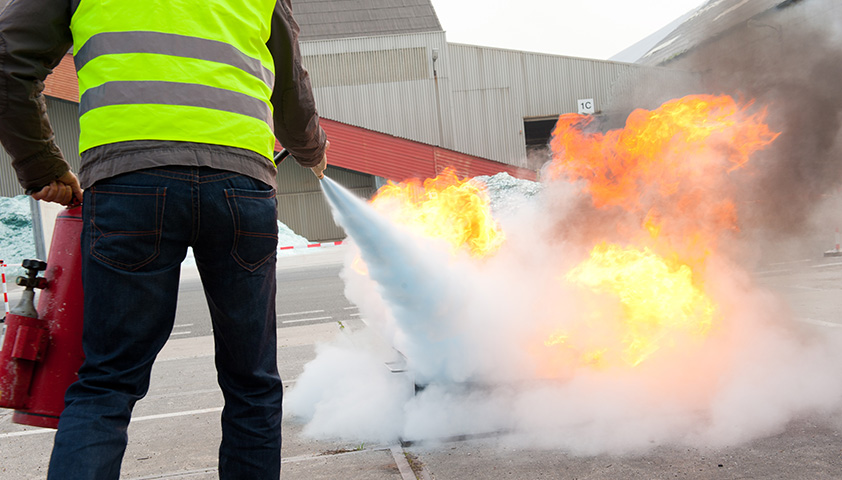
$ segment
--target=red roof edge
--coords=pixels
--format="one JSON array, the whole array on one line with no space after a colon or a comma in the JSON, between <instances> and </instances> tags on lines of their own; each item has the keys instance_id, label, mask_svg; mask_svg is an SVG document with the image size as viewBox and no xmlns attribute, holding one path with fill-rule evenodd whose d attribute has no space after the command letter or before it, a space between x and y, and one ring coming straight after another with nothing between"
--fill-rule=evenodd
<instances>
[{"instance_id":1,"label":"red roof edge","mask_svg":"<svg viewBox=\"0 0 842 480\"><path fill-rule=\"evenodd\" d=\"M331 142L327 164L382 177L394 181L403 181L413 178L433 178L449 167L454 169L460 177L470 177L495 174L505 172L515 177L535 181L538 172L443 148L374 131L325 118L321 118L321 124Z\"/></svg>"},{"instance_id":2,"label":"red roof edge","mask_svg":"<svg viewBox=\"0 0 842 480\"><path fill-rule=\"evenodd\" d=\"M64 56L59 64L47 78L44 83L45 87L43 94L52 97L72 102L79 103L79 90L75 67L72 55L69 53Z\"/></svg>"}]
</instances>

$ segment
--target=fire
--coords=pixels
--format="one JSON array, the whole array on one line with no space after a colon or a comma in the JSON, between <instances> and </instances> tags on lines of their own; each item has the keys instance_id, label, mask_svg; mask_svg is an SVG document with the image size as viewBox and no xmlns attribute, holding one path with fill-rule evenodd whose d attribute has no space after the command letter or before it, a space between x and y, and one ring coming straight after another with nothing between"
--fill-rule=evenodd
<instances>
[{"instance_id":1,"label":"fire","mask_svg":"<svg viewBox=\"0 0 842 480\"><path fill-rule=\"evenodd\" d=\"M736 208L729 187L729 174L745 165L751 155L770 144L778 136L764 122L766 110L751 113L752 101L742 106L729 96L695 95L669 101L653 111L638 109L629 116L624 129L587 133L594 117L574 114L562 115L555 128L551 142L553 161L548 170L550 178L581 182L585 193L591 197L594 207L600 209L620 209L638 216L650 232L657 229L657 250L676 256L697 267L702 267L705 259L716 247L722 233L737 230Z\"/></svg>"},{"instance_id":2,"label":"fire","mask_svg":"<svg viewBox=\"0 0 842 480\"><path fill-rule=\"evenodd\" d=\"M771 143L778 136L764 123L765 109L751 114L751 102L740 106L732 97L696 95L670 101L653 111L637 110L629 116L625 129L588 133L593 117L572 114L560 116L552 140L553 161L548 170L551 178L579 182L597 210L618 209L629 214L617 228L636 245L624 247L603 242L592 249L590 256L563 277L568 286L584 289L599 297L582 315L585 327L561 328L547 335L544 345L551 355L547 362L557 368L560 359L593 366L639 365L664 347L680 347L682 342L703 339L718 321L716 305L705 291L703 281L707 258L714 252L725 233L737 231L737 210L728 176L747 163L751 155Z\"/></svg>"},{"instance_id":3,"label":"fire","mask_svg":"<svg viewBox=\"0 0 842 480\"><path fill-rule=\"evenodd\" d=\"M692 271L687 265L672 263L645 248L641 250L632 247L622 248L615 245L601 244L593 249L589 258L569 272L565 277L570 283L587 288L594 292L607 294L617 297L621 306L622 315L617 321L617 331L625 347L621 357L628 365L637 365L661 348L662 344L670 344L680 337L691 336L703 336L710 330L716 309L713 303L693 281Z\"/></svg>"},{"instance_id":4,"label":"fire","mask_svg":"<svg viewBox=\"0 0 842 480\"><path fill-rule=\"evenodd\" d=\"M669 101L654 111L638 109L631 113L624 128L603 133L583 133L594 117L575 114L562 115L555 128L551 142L554 160L549 173L555 178L564 176L572 180L586 180L586 189L597 207L614 206L630 209L639 207L648 195L683 198L688 194L681 189L711 172L732 171L744 165L753 153L765 147L777 137L764 122L765 110L752 114L748 113L751 103L741 106L730 96L695 95Z\"/></svg>"},{"instance_id":5,"label":"fire","mask_svg":"<svg viewBox=\"0 0 842 480\"><path fill-rule=\"evenodd\" d=\"M489 198L484 186L468 179L460 180L454 171L448 168L438 176L424 181L412 180L401 183L389 183L379 189L377 193L371 201L372 206L379 211L386 214L397 223L402 224L427 237L447 240L454 253L465 248L473 257L480 258L490 255L497 251L503 243L505 238L501 229L491 214Z\"/></svg>"},{"instance_id":6,"label":"fire","mask_svg":"<svg viewBox=\"0 0 842 480\"><path fill-rule=\"evenodd\" d=\"M538 333L544 337L526 347L539 358L541 374L553 376L580 366L603 368L638 366L666 350L680 351L694 342L703 342L722 320L718 306L705 289L707 261L727 236L738 230L734 174L745 166L751 156L771 143L778 136L764 122L766 110L754 108L751 102L742 105L730 97L699 95L673 100L652 111L637 110L630 115L625 128L602 133L594 130L591 117L573 114L560 116L551 141L553 160L547 169L550 182L563 180L580 184L596 210L612 210L617 232L597 234L622 239L620 244L609 243L605 238L590 238L591 254L562 277L563 288L575 292L580 306L574 319L566 319L563 326L557 323ZM375 209L424 236L447 240L454 255L467 250L475 260L494 254L504 244L504 235L491 213L488 195L479 184L458 178L453 170L447 170L434 179L389 184L379 190L371 202Z\"/></svg>"}]
</instances>

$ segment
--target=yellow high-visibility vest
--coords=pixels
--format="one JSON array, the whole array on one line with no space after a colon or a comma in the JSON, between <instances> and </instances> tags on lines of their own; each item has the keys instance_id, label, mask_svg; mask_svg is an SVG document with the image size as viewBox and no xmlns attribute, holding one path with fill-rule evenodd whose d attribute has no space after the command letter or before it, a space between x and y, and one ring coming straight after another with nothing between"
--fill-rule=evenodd
<instances>
[{"instance_id":1,"label":"yellow high-visibility vest","mask_svg":"<svg viewBox=\"0 0 842 480\"><path fill-rule=\"evenodd\" d=\"M275 142L270 99L274 84L274 61L266 45L270 34L272 13L277 0L81 0L71 19L75 61L80 88L80 152L100 145L133 140L185 141L238 147L256 152L272 160Z\"/></svg>"}]
</instances>

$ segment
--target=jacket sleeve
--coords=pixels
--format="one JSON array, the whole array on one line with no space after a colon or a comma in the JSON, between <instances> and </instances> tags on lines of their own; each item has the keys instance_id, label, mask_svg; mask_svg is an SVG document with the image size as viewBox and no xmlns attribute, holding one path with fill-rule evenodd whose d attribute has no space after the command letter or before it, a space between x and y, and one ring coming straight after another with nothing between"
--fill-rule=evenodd
<instances>
[{"instance_id":1,"label":"jacket sleeve","mask_svg":"<svg viewBox=\"0 0 842 480\"><path fill-rule=\"evenodd\" d=\"M277 0L273 16L271 34L267 45L273 57L275 66L275 85L271 100L274 110L274 119L275 135L283 147L289 151L299 164L305 167L313 167L320 162L325 151L326 135L319 123L319 118L308 73L302 65L298 42L299 26L293 17L290 0Z\"/></svg>"},{"instance_id":2,"label":"jacket sleeve","mask_svg":"<svg viewBox=\"0 0 842 480\"><path fill-rule=\"evenodd\" d=\"M42 93L45 79L58 64L72 44L69 26L71 8L67 0L9 0L0 13L0 142L12 158L12 163L20 183L26 190L39 189L69 171L69 166L55 142L54 134L47 115L45 99Z\"/></svg>"}]
</instances>

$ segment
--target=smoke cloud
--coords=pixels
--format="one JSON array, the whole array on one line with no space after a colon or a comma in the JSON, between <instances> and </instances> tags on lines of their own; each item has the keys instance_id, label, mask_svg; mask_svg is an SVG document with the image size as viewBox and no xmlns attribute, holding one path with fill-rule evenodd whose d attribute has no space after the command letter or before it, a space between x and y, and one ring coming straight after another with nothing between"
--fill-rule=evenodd
<instances>
[{"instance_id":1,"label":"smoke cloud","mask_svg":"<svg viewBox=\"0 0 842 480\"><path fill-rule=\"evenodd\" d=\"M502 443L564 449L574 454L641 453L660 445L725 446L780 432L795 417L836 412L842 398L842 378L836 373L842 365L842 339L820 335L791 321L783 301L757 286L746 271L725 257L709 261L706 276L710 295L719 307L717 323L704 341L683 341L680 348L663 347L656 359L633 367L592 368L581 365L563 365L544 353L546 333L558 328L577 332L595 328L584 314L595 299L561 281L588 246L551 236L558 226L547 221L551 206L574 205L581 190L564 182L545 184L541 192L527 196L513 188L494 211L508 237L501 251L480 261L451 253L447 245L422 237L392 222L327 178L322 185L337 218L353 240L343 273L347 298L358 306L369 328L339 334L336 340L317 348L317 355L285 397L285 413L306 422L305 433L317 437L361 441L391 442L399 439L434 442L461 435L496 434ZM573 207L552 212L555 218L575 213ZM358 256L366 263L365 272L356 267Z\"/></svg>"}]
</instances>

